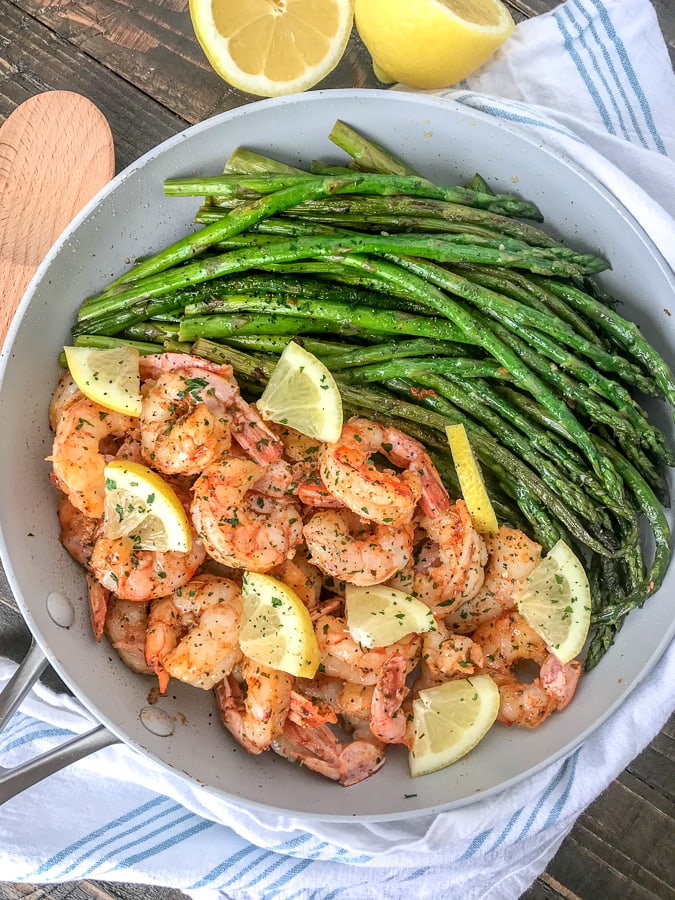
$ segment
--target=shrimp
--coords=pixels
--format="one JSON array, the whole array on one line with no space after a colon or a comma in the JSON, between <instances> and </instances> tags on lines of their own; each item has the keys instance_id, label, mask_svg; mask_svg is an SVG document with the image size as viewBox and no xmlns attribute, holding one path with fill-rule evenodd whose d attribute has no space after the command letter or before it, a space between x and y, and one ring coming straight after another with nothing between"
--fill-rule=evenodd
<instances>
[{"instance_id":1,"label":"shrimp","mask_svg":"<svg viewBox=\"0 0 675 900\"><path fill-rule=\"evenodd\" d=\"M353 418L343 426L341 435L337 442L323 446L319 456L319 471L326 490L363 519L397 527L410 522L418 502L427 515L436 515L449 505L448 495L433 464L420 443L397 429L362 418ZM389 470L380 471L371 459L372 455L379 452L395 465L405 468L400 474Z\"/></svg>"},{"instance_id":2,"label":"shrimp","mask_svg":"<svg viewBox=\"0 0 675 900\"><path fill-rule=\"evenodd\" d=\"M387 744L401 743L410 748L412 744L411 722L412 718L408 711L403 709L403 703L409 692L406 682L408 667L408 661L404 655L396 652L383 663L374 689L371 704L370 730L377 740Z\"/></svg>"},{"instance_id":3,"label":"shrimp","mask_svg":"<svg viewBox=\"0 0 675 900\"><path fill-rule=\"evenodd\" d=\"M286 759L301 762L310 769L345 786L351 786L364 780L379 770L385 762L386 757L384 745L372 739L356 739L349 742L341 742L326 724L313 727L306 727L297 723L289 718L281 734L274 739L271 746L274 751Z\"/></svg>"},{"instance_id":4,"label":"shrimp","mask_svg":"<svg viewBox=\"0 0 675 900\"><path fill-rule=\"evenodd\" d=\"M292 557L295 547L302 541L302 519L299 511L292 503L272 499L254 493L257 480L265 473L265 469L251 460L229 459L205 470L195 483L191 512L193 521L205 543L208 554L223 565L264 572Z\"/></svg>"},{"instance_id":5,"label":"shrimp","mask_svg":"<svg viewBox=\"0 0 675 900\"><path fill-rule=\"evenodd\" d=\"M156 382L146 387L141 416L144 454L154 467L166 472L162 465L170 466L168 470L197 473L207 465L216 461L229 446L230 434L252 459L261 463L270 463L279 459L283 451L283 444L265 423L257 410L242 398L231 366L217 364L196 356L178 353L163 353L140 358L141 379ZM205 440L205 448L200 445L200 440ZM174 468L177 464L189 468Z\"/></svg>"},{"instance_id":6,"label":"shrimp","mask_svg":"<svg viewBox=\"0 0 675 900\"><path fill-rule=\"evenodd\" d=\"M469 637L452 634L441 619L436 621L436 630L427 632L422 635L421 662L421 674L415 685L416 691L455 678L463 678L471 675L484 666L484 657L482 648Z\"/></svg>"},{"instance_id":7,"label":"shrimp","mask_svg":"<svg viewBox=\"0 0 675 900\"><path fill-rule=\"evenodd\" d=\"M563 709L569 704L575 692L581 672L581 664L577 659L564 665L551 654L543 641L519 613L509 612L483 624L473 633L472 640L480 645L485 658L486 667L484 671L491 675L497 684L500 692L500 707L497 720L508 725L515 724L530 728L536 728L555 711ZM522 660L529 660L539 665L539 675L530 681L521 681L514 670L514 666Z\"/></svg>"},{"instance_id":8,"label":"shrimp","mask_svg":"<svg viewBox=\"0 0 675 900\"><path fill-rule=\"evenodd\" d=\"M320 650L322 670L327 675L363 685L375 685L384 664L390 657L400 654L406 658L406 674L410 672L418 662L421 643L420 637L413 633L386 647L363 648L351 637L344 619L330 614L324 614L315 621L315 631Z\"/></svg>"},{"instance_id":9,"label":"shrimp","mask_svg":"<svg viewBox=\"0 0 675 900\"><path fill-rule=\"evenodd\" d=\"M68 495L62 495L59 502L58 511L58 516L60 527L59 539L66 550L82 567L88 568L94 545L102 527L102 519L92 518L86 515L71 503Z\"/></svg>"},{"instance_id":10,"label":"shrimp","mask_svg":"<svg viewBox=\"0 0 675 900\"><path fill-rule=\"evenodd\" d=\"M270 570L270 574L277 578L293 590L300 598L309 611L315 610L318 606L323 585L323 578L320 570L309 562L302 547L299 547L292 560L286 560L281 564Z\"/></svg>"},{"instance_id":11,"label":"shrimp","mask_svg":"<svg viewBox=\"0 0 675 900\"><path fill-rule=\"evenodd\" d=\"M408 525L394 526L362 521L349 510L320 510L303 526L304 538L310 553L311 562L327 574L357 585L372 585L385 581L407 565L412 555L412 528Z\"/></svg>"},{"instance_id":12,"label":"shrimp","mask_svg":"<svg viewBox=\"0 0 675 900\"><path fill-rule=\"evenodd\" d=\"M192 579L207 555L203 544L194 533L191 548L188 552L169 551L163 552L137 549L130 538L111 539L100 535L94 545L90 560L91 571L102 585L122 599L137 601L143 601L167 596Z\"/></svg>"},{"instance_id":13,"label":"shrimp","mask_svg":"<svg viewBox=\"0 0 675 900\"><path fill-rule=\"evenodd\" d=\"M69 371L66 371L60 379L56 389L51 399L49 409L49 420L52 431L56 432L57 427L65 409L75 400L80 399L84 396L73 379Z\"/></svg>"},{"instance_id":14,"label":"shrimp","mask_svg":"<svg viewBox=\"0 0 675 900\"><path fill-rule=\"evenodd\" d=\"M112 593L108 599L105 623L105 633L111 644L125 664L134 671L141 674L152 674L153 670L147 663L145 657L145 645L149 603L121 600Z\"/></svg>"},{"instance_id":15,"label":"shrimp","mask_svg":"<svg viewBox=\"0 0 675 900\"><path fill-rule=\"evenodd\" d=\"M228 674L243 657L238 644L242 610L242 597L239 585L228 579L209 574L201 574L168 596L154 601L151 605L147 625L145 652L146 661L157 673L161 693L165 693L170 677L206 690L211 689Z\"/></svg>"},{"instance_id":16,"label":"shrimp","mask_svg":"<svg viewBox=\"0 0 675 900\"><path fill-rule=\"evenodd\" d=\"M375 684L359 684L320 673L311 680L298 679L295 686L305 696L328 707L338 716L347 716L354 719L370 720Z\"/></svg>"},{"instance_id":17,"label":"shrimp","mask_svg":"<svg viewBox=\"0 0 675 900\"><path fill-rule=\"evenodd\" d=\"M420 526L429 539L424 545L418 561L414 583L414 594L439 615L449 614L455 606L476 594L483 584L487 554L484 540L474 527L466 503L461 499L434 519L424 515L420 521Z\"/></svg>"},{"instance_id":18,"label":"shrimp","mask_svg":"<svg viewBox=\"0 0 675 900\"><path fill-rule=\"evenodd\" d=\"M497 534L486 539L488 558L483 585L479 592L456 608L451 610L447 620L450 628L458 634L470 634L480 625L513 608L516 595L525 578L529 575L541 558L541 545L527 537L523 532L501 525Z\"/></svg>"},{"instance_id":19,"label":"shrimp","mask_svg":"<svg viewBox=\"0 0 675 900\"><path fill-rule=\"evenodd\" d=\"M244 694L238 681L230 674L214 689L223 724L243 747L252 754L259 754L268 749L274 740L280 736L286 723L291 705L291 695L293 684L293 677L281 671L264 666L244 656L242 667L242 674L246 689Z\"/></svg>"},{"instance_id":20,"label":"shrimp","mask_svg":"<svg viewBox=\"0 0 675 900\"><path fill-rule=\"evenodd\" d=\"M108 458L112 458L117 450L111 445L103 449L102 444L110 440L123 440L134 422L131 417L105 409L84 396L80 395L63 404L56 428L51 457L46 458L53 463L52 482L68 496L72 504L83 513L92 518L103 517L105 490L104 471Z\"/></svg>"}]
</instances>

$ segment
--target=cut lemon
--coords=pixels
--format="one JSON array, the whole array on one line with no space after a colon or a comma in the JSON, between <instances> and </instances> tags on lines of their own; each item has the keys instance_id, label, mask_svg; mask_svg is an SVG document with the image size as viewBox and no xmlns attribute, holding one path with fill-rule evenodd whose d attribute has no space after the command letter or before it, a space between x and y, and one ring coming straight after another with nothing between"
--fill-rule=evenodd
<instances>
[{"instance_id":1,"label":"cut lemon","mask_svg":"<svg viewBox=\"0 0 675 900\"><path fill-rule=\"evenodd\" d=\"M282 582L268 575L246 571L243 580L243 612L240 636L240 646L243 653L260 664L300 677L314 678L320 662L320 653L312 622L306 607L296 593Z\"/></svg>"},{"instance_id":2,"label":"cut lemon","mask_svg":"<svg viewBox=\"0 0 675 900\"><path fill-rule=\"evenodd\" d=\"M565 542L559 540L525 580L516 597L516 606L528 623L546 643L550 651L564 664L577 657L583 648L590 628L591 610L591 596L588 578L580 561Z\"/></svg>"},{"instance_id":3,"label":"cut lemon","mask_svg":"<svg viewBox=\"0 0 675 900\"><path fill-rule=\"evenodd\" d=\"M353 0L190 0L189 8L195 34L210 64L223 79L240 90L260 96L277 96L309 89L331 72L343 56L353 25Z\"/></svg>"},{"instance_id":4,"label":"cut lemon","mask_svg":"<svg viewBox=\"0 0 675 900\"><path fill-rule=\"evenodd\" d=\"M135 348L126 346L117 348L106 349L66 346L64 350L69 371L78 388L89 398L100 405L111 410L133 416L139 416L141 411L141 401L139 367L139 353Z\"/></svg>"},{"instance_id":5,"label":"cut lemon","mask_svg":"<svg viewBox=\"0 0 675 900\"><path fill-rule=\"evenodd\" d=\"M292 340L287 344L257 405L262 417L279 424L287 425L305 435L321 441L332 442L337 440L342 430L343 414L341 395L333 376L322 362Z\"/></svg>"},{"instance_id":6,"label":"cut lemon","mask_svg":"<svg viewBox=\"0 0 675 900\"><path fill-rule=\"evenodd\" d=\"M445 87L456 83L480 67L508 38L515 26L508 9L498 0L355 0L355 21L360 36L372 57L377 78L385 82L398 81L419 89L431 89Z\"/></svg>"},{"instance_id":7,"label":"cut lemon","mask_svg":"<svg viewBox=\"0 0 675 900\"><path fill-rule=\"evenodd\" d=\"M495 512L487 492L479 464L474 455L464 425L446 426L446 432L463 497L469 511L474 526L479 533L485 535L495 535L498 530L498 524Z\"/></svg>"},{"instance_id":8,"label":"cut lemon","mask_svg":"<svg viewBox=\"0 0 675 900\"><path fill-rule=\"evenodd\" d=\"M464 756L479 743L492 726L498 714L500 702L499 690L490 675L478 675L470 678L449 681L428 689L420 691L419 697L413 701L413 742L409 757L410 772L413 777L425 775L450 765Z\"/></svg>"},{"instance_id":9,"label":"cut lemon","mask_svg":"<svg viewBox=\"0 0 675 900\"><path fill-rule=\"evenodd\" d=\"M367 587L347 584L345 598L347 626L353 639L365 648L389 646L412 633L419 633L436 630L436 625L432 612L426 604L402 591L382 585L376 585Z\"/></svg>"},{"instance_id":10,"label":"cut lemon","mask_svg":"<svg viewBox=\"0 0 675 900\"><path fill-rule=\"evenodd\" d=\"M189 552L192 541L189 520L181 503L171 486L152 470L143 465L129 461L113 460L105 468L104 533L106 537L113 539L129 536L139 550Z\"/></svg>"}]
</instances>

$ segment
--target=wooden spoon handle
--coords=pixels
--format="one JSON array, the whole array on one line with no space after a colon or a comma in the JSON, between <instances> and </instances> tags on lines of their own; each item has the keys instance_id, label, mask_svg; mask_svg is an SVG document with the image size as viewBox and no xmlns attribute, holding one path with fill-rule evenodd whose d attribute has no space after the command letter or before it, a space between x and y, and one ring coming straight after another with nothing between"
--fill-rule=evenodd
<instances>
[{"instance_id":1,"label":"wooden spoon handle","mask_svg":"<svg viewBox=\"0 0 675 900\"><path fill-rule=\"evenodd\" d=\"M79 211L114 176L114 150L111 132L104 115L85 97L69 91L51 91L34 96L20 105L0 128L0 343L4 340L16 309L36 269L56 239Z\"/></svg>"}]
</instances>

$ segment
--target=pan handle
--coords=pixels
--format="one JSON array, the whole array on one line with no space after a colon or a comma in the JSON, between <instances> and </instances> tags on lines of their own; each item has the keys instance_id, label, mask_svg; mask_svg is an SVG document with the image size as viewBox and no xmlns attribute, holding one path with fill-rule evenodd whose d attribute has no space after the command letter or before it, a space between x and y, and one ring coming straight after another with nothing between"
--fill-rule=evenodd
<instances>
[{"instance_id":1,"label":"pan handle","mask_svg":"<svg viewBox=\"0 0 675 900\"><path fill-rule=\"evenodd\" d=\"M118 738L101 724L86 733L75 737L25 763L10 769L0 767L0 805L52 774L98 750L118 742ZM34 641L24 659L0 695L0 733L49 663L38 645Z\"/></svg>"}]
</instances>

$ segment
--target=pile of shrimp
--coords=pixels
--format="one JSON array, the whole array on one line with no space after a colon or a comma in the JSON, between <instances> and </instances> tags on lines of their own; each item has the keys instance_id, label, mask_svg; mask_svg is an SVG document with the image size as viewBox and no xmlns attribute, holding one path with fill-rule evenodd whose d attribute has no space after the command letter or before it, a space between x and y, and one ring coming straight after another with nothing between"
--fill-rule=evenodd
<instances>
[{"instance_id":1,"label":"pile of shrimp","mask_svg":"<svg viewBox=\"0 0 675 900\"><path fill-rule=\"evenodd\" d=\"M142 410L138 419L109 411L84 396L66 373L49 406L53 431L52 481L59 491L60 542L86 572L93 630L97 641L105 634L124 662L137 672L156 676L163 694L172 678L214 693L224 727L253 755L272 750L346 786L360 782L382 767L390 744L412 745L412 702L419 691L452 679L488 672L500 691L499 722L534 728L571 701L582 669L578 660L563 666L514 608L515 592L540 559L542 548L523 533L504 526L486 540L475 530L464 501L451 499L422 444L395 428L360 417L349 419L336 443L322 444L286 427L269 425L241 395L231 368L185 354L167 353L141 358ZM244 571L268 573L293 589L310 611L322 661L314 679L295 678L246 658L239 645ZM170 484L188 512L193 534L189 553L139 550L132 538L109 539L103 534L104 466L113 458L136 461L152 468ZM387 647L363 648L351 637L345 617L343 592L346 584L385 584L413 594L432 609L437 630L410 635ZM535 669L523 676L521 662Z\"/></svg>"}]
</instances>

